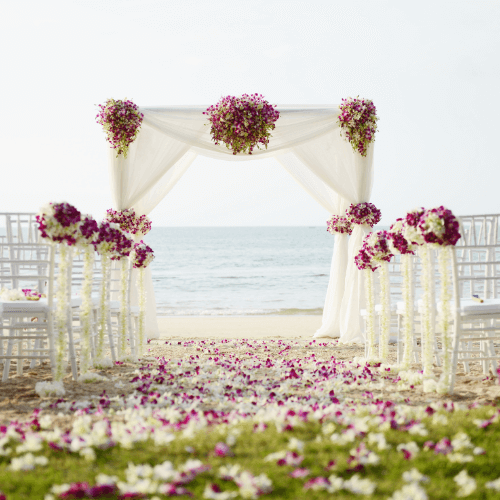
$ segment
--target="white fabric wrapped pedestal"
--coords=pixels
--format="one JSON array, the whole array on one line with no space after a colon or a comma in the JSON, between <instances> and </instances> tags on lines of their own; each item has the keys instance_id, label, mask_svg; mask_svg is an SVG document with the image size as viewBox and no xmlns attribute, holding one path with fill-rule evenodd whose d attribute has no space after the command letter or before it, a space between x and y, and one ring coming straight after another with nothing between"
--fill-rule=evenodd
<instances>
[{"instance_id":1,"label":"white fabric wrapped pedestal","mask_svg":"<svg viewBox=\"0 0 500 500\"><path fill-rule=\"evenodd\" d=\"M133 207L138 214L148 214L170 191L198 155L229 161L250 161L273 156L313 198L334 215L343 215L349 204L369 201L373 178L373 145L369 145L367 157L362 157L341 137L337 119L340 111L338 105L279 105L280 114L267 149L255 150L252 155L234 154L223 145L216 146L212 140L207 119L203 113L209 106L179 106L138 108L145 115L137 140L129 147L128 158L115 158L115 151L110 148L109 157L111 183L115 210L121 210ZM358 313L364 305L358 270L354 267L354 257L360 247L364 229L355 230L347 245L347 236L336 236L330 278L324 310L322 326L316 333L316 337L337 337L346 342L363 337ZM157 335L156 308L150 270L145 277L148 291L146 333L149 337ZM138 295L132 289L132 301Z\"/></svg>"}]
</instances>

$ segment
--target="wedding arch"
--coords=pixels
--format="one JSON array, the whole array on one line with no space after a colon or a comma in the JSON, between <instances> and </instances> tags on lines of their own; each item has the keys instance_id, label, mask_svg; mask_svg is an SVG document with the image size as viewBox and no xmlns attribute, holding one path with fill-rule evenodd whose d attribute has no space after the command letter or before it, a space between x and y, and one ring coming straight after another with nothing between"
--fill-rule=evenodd
<instances>
[{"instance_id":1,"label":"wedding arch","mask_svg":"<svg viewBox=\"0 0 500 500\"><path fill-rule=\"evenodd\" d=\"M204 112L208 106L171 106L138 108L144 117L137 139L131 144L126 158L121 154L118 158L114 149L109 149L109 167L114 208L119 211L133 207L138 215L150 213L175 185L198 155L229 161L249 161L274 157L297 182L319 203L333 215L343 215L351 203L355 204L369 201L373 182L373 143L369 146L366 156L359 155L340 134L338 119L341 110L338 105L282 105L277 108L280 114L267 149L255 150L252 155L240 154L235 155L223 145L214 145ZM339 337L341 342L364 341L359 311L364 305L364 284L353 258L361 246L363 238L370 232L370 225L355 225L351 235L336 233L330 274L321 327L313 337ZM150 267L146 271L147 308L146 317L146 331L149 336L157 335L156 305Z\"/></svg>"}]
</instances>

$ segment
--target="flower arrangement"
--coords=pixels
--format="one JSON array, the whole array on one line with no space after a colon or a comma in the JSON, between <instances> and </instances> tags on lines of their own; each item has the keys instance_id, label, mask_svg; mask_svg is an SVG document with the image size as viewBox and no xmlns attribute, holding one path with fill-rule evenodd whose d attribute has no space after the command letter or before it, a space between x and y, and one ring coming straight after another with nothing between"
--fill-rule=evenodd
<instances>
[{"instance_id":1,"label":"flower arrangement","mask_svg":"<svg viewBox=\"0 0 500 500\"><path fill-rule=\"evenodd\" d=\"M101 255L107 255L112 260L119 260L123 257L129 255L133 248L133 240L122 231L119 228L118 224L103 221L99 226L97 236L93 243L96 251Z\"/></svg>"},{"instance_id":2,"label":"flower arrangement","mask_svg":"<svg viewBox=\"0 0 500 500\"><path fill-rule=\"evenodd\" d=\"M379 231L368 234L363 241L362 247L355 257L355 262L359 270L368 270L375 271L384 262L389 262L393 256L389 247L390 236L387 231Z\"/></svg>"},{"instance_id":3,"label":"flower arrangement","mask_svg":"<svg viewBox=\"0 0 500 500\"><path fill-rule=\"evenodd\" d=\"M459 222L449 209L442 206L431 209L419 208L407 213L404 219L398 219L391 228L392 238L392 248L397 250L402 254L403 274L403 293L405 305L404 333L405 339L405 349L402 363L408 368L410 362L413 309L413 301L411 295L411 275L410 262L408 256L413 253L418 245L422 266L422 273L421 280L423 292L422 327L422 359L424 379L424 391L428 392L436 389L440 392L446 392L449 385L451 374L451 347L449 311L450 292L449 267L450 254L449 247L455 245L461 236L459 230ZM442 307L440 316L443 350L443 372L440 382L436 384L432 373L434 342L434 332L432 316L432 305L434 301L434 277L431 267L431 262L429 253L430 247L438 248L439 271L441 278L441 301Z\"/></svg>"},{"instance_id":4,"label":"flower arrangement","mask_svg":"<svg viewBox=\"0 0 500 500\"><path fill-rule=\"evenodd\" d=\"M224 97L214 106L210 106L204 113L210 122L212 139L217 146L221 142L225 143L227 148L232 150L234 155L241 153L251 154L255 146L260 149L259 144L265 145L266 150L273 130L280 114L273 105L269 104L261 94L244 94L240 97L228 96Z\"/></svg>"},{"instance_id":5,"label":"flower arrangement","mask_svg":"<svg viewBox=\"0 0 500 500\"><path fill-rule=\"evenodd\" d=\"M99 228L98 224L90 215L82 216L82 220L79 226L76 241L76 245L83 253L83 279L81 291L82 303L80 307L80 319L82 330L82 344L80 354L80 366L81 380L85 377L89 370L91 362L91 332L92 328L91 324L92 302L91 294L92 290L93 269L95 257L93 244L99 233Z\"/></svg>"},{"instance_id":6,"label":"flower arrangement","mask_svg":"<svg viewBox=\"0 0 500 500\"><path fill-rule=\"evenodd\" d=\"M140 242L135 244L132 256L133 267L139 269L148 267L150 263L154 260L154 253L152 249L141 240Z\"/></svg>"},{"instance_id":7,"label":"flower arrangement","mask_svg":"<svg viewBox=\"0 0 500 500\"><path fill-rule=\"evenodd\" d=\"M124 101L120 100L108 99L105 104L98 105L100 109L96 117L97 123L103 126L104 131L107 136L107 140L111 145L113 149L117 149L117 158L122 154L126 159L130 144L135 140L143 120L144 115L138 111L138 106L128 99Z\"/></svg>"},{"instance_id":8,"label":"flower arrangement","mask_svg":"<svg viewBox=\"0 0 500 500\"><path fill-rule=\"evenodd\" d=\"M151 263L154 258L154 253L152 249L141 240L140 242L134 245L134 250L131 256L133 267L139 270L138 276L139 302L138 346L137 353L139 356L143 354L145 345L145 317L146 295L144 283L144 270Z\"/></svg>"},{"instance_id":9,"label":"flower arrangement","mask_svg":"<svg viewBox=\"0 0 500 500\"><path fill-rule=\"evenodd\" d=\"M348 220L351 224L355 224L360 225L367 224L373 227L381 220L381 211L372 203L365 202L363 203L355 204L351 204L349 208L346 211L346 215Z\"/></svg>"},{"instance_id":10,"label":"flower arrangement","mask_svg":"<svg viewBox=\"0 0 500 500\"><path fill-rule=\"evenodd\" d=\"M351 235L352 231L352 224L348 218L340 216L333 215L327 222L327 230L330 234L334 235L335 233L346 234Z\"/></svg>"},{"instance_id":11,"label":"flower arrangement","mask_svg":"<svg viewBox=\"0 0 500 500\"><path fill-rule=\"evenodd\" d=\"M50 203L41 208L36 218L41 237L59 243L64 243L71 245L76 244L76 235L81 218L81 213L73 206L67 203Z\"/></svg>"},{"instance_id":12,"label":"flower arrangement","mask_svg":"<svg viewBox=\"0 0 500 500\"><path fill-rule=\"evenodd\" d=\"M371 100L365 99L359 99L359 95L357 98L352 98L342 99L342 103L339 107L341 112L338 117L337 122L341 129L340 134L344 131L345 139L349 141L354 151L358 151L362 156L366 157L369 144L375 140L375 133L377 129L377 120L379 119L376 114L376 108Z\"/></svg>"},{"instance_id":13,"label":"flower arrangement","mask_svg":"<svg viewBox=\"0 0 500 500\"><path fill-rule=\"evenodd\" d=\"M459 222L450 210L440 206L425 211L421 216L418 224L418 228L426 245L439 248L438 257L438 263L441 280L440 296L441 309L439 318L440 322L443 352L443 371L439 382L436 387L439 392L443 393L447 392L451 381L451 342L450 319L450 272L449 268L450 258L450 247L456 245L461 236L459 229ZM431 294L426 292L426 300L424 304L426 315L429 315ZM431 364L432 360L429 347L427 363ZM429 344L432 335L429 334Z\"/></svg>"},{"instance_id":14,"label":"flower arrangement","mask_svg":"<svg viewBox=\"0 0 500 500\"><path fill-rule=\"evenodd\" d=\"M91 249L97 236L99 232L99 227L98 223L94 220L92 216L88 215L83 215L80 222L76 236L76 245L82 248L86 248L90 245Z\"/></svg>"},{"instance_id":15,"label":"flower arrangement","mask_svg":"<svg viewBox=\"0 0 500 500\"><path fill-rule=\"evenodd\" d=\"M461 236L459 230L459 222L451 211L442 206L430 209L425 211L421 216L419 220L418 227L425 243L443 246L455 245Z\"/></svg>"},{"instance_id":16,"label":"flower arrangement","mask_svg":"<svg viewBox=\"0 0 500 500\"><path fill-rule=\"evenodd\" d=\"M78 228L81 222L81 214L74 206L64 203L51 203L41 208L36 218L42 238L48 239L53 243L59 243L59 264L57 280L55 320L56 333L54 341L55 353L54 382L62 384L64 373L63 359L66 347L66 336L68 316L68 272L73 251L68 247L76 244Z\"/></svg>"},{"instance_id":17,"label":"flower arrangement","mask_svg":"<svg viewBox=\"0 0 500 500\"><path fill-rule=\"evenodd\" d=\"M111 260L110 255L114 247L114 235L113 230L107 222L100 222L97 236L93 242L95 250L101 255L101 271L102 275L100 291L100 310L98 334L96 349L96 357L97 363L104 362L104 338L109 310L109 299L108 301L109 286L110 268Z\"/></svg>"},{"instance_id":18,"label":"flower arrangement","mask_svg":"<svg viewBox=\"0 0 500 500\"><path fill-rule=\"evenodd\" d=\"M138 234L144 237L151 229L151 220L145 215L137 216L133 208L129 208L121 211L116 211L112 209L107 210L105 220L109 222L118 224L121 230L130 233L134 235Z\"/></svg>"},{"instance_id":19,"label":"flower arrangement","mask_svg":"<svg viewBox=\"0 0 500 500\"><path fill-rule=\"evenodd\" d=\"M45 297L45 294L42 294L35 290L27 289L22 289L23 294L24 293L26 300L37 301L41 299L39 298Z\"/></svg>"},{"instance_id":20,"label":"flower arrangement","mask_svg":"<svg viewBox=\"0 0 500 500\"><path fill-rule=\"evenodd\" d=\"M406 239L403 233L404 221L402 218L398 218L395 223L392 224L388 233L389 239L389 248L393 254L399 254L403 255L410 254L415 254L416 244Z\"/></svg>"},{"instance_id":21,"label":"flower arrangement","mask_svg":"<svg viewBox=\"0 0 500 500\"><path fill-rule=\"evenodd\" d=\"M133 241L127 234L120 230L118 224L103 221L99 226L98 234L94 244L96 251L101 255L102 277L100 296L101 315L96 353L96 357L99 362L103 361L104 349L104 336L109 308L108 294L109 295L108 285L110 273L110 260L122 260L120 314L121 319L120 326L120 333L118 349L121 358L124 354L128 327L127 314L127 283L128 263L126 257L129 256L133 248Z\"/></svg>"},{"instance_id":22,"label":"flower arrangement","mask_svg":"<svg viewBox=\"0 0 500 500\"><path fill-rule=\"evenodd\" d=\"M420 221L422 216L425 212L425 210L422 206L422 208L418 208L408 212L402 222L402 228L401 230L402 234L406 240L414 245L421 245L425 243L425 241L419 228Z\"/></svg>"},{"instance_id":23,"label":"flower arrangement","mask_svg":"<svg viewBox=\"0 0 500 500\"><path fill-rule=\"evenodd\" d=\"M403 327L404 349L402 364L404 369L408 369L411 361L413 326L414 313L413 308L412 281L412 256L415 252L416 244L407 240L403 234L405 219L399 218L395 223L391 225L389 232L389 248L393 254L401 254L401 270L403 278L402 291L404 306Z\"/></svg>"},{"instance_id":24,"label":"flower arrangement","mask_svg":"<svg viewBox=\"0 0 500 500\"><path fill-rule=\"evenodd\" d=\"M373 356L374 350L375 335L374 330L374 318L373 279L371 273L380 267L381 320L379 347L379 355L380 359L386 361L388 354L389 328L390 326L390 306L389 283L387 264L393 256L389 247L390 237L390 233L386 231L377 231L366 236L361 249L354 259L359 270L365 270L365 286L367 301L370 307L367 306L367 335L369 356Z\"/></svg>"},{"instance_id":25,"label":"flower arrangement","mask_svg":"<svg viewBox=\"0 0 500 500\"><path fill-rule=\"evenodd\" d=\"M66 348L66 337L68 325L68 274L70 263L70 259L72 259L72 249L62 243L59 247L59 264L57 282L56 298L55 319L56 332L55 343L55 358L54 381L62 383L64 375L64 356Z\"/></svg>"}]
</instances>

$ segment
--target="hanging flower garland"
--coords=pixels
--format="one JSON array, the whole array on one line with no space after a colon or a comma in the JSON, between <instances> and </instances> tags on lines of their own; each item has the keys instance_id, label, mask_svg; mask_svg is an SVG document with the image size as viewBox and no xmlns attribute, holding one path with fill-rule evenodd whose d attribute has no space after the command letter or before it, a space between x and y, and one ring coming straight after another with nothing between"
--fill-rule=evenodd
<instances>
[{"instance_id":1,"label":"hanging flower garland","mask_svg":"<svg viewBox=\"0 0 500 500\"><path fill-rule=\"evenodd\" d=\"M259 144L265 145L266 150L271 136L271 131L275 129L275 123L278 119L280 114L273 105L269 104L261 94L244 94L240 97L228 96L224 97L214 106L210 106L204 113L211 125L212 140L218 145L223 141L227 148L233 151L233 155L240 153L251 154L255 146L260 149Z\"/></svg>"},{"instance_id":2,"label":"hanging flower garland","mask_svg":"<svg viewBox=\"0 0 500 500\"><path fill-rule=\"evenodd\" d=\"M95 256L93 243L98 236L99 228L97 222L89 215L85 215L82 219L76 239L76 245L83 254L83 280L81 290L81 294L82 302L80 308L80 319L82 331L82 342L80 354L80 371L81 377L88 372L91 365L91 330L92 299L91 295L92 291L93 271Z\"/></svg>"},{"instance_id":3,"label":"hanging flower garland","mask_svg":"<svg viewBox=\"0 0 500 500\"><path fill-rule=\"evenodd\" d=\"M70 252L69 247L75 244L77 232L81 219L81 213L74 207L67 203L51 203L41 208L36 218L41 237L59 245L59 265L57 281L55 320L56 333L55 338L55 365L53 369L55 387L63 391L62 381L64 376L64 356L66 349L66 339L68 315L68 276Z\"/></svg>"},{"instance_id":4,"label":"hanging flower garland","mask_svg":"<svg viewBox=\"0 0 500 500\"><path fill-rule=\"evenodd\" d=\"M409 368L411 361L411 356L413 341L413 326L414 310L412 290L412 255L414 255L417 245L407 240L403 235L404 220L400 218L390 227L389 236L389 248L394 255L401 254L401 270L403 278L402 291L404 307L403 326L404 351L403 356L402 365L405 370Z\"/></svg>"},{"instance_id":5,"label":"hanging flower garland","mask_svg":"<svg viewBox=\"0 0 500 500\"><path fill-rule=\"evenodd\" d=\"M383 361L387 360L388 352L389 331L390 321L390 306L389 283L387 265L393 255L389 248L389 235L387 231L380 231L366 235L361 249L354 259L358 269L365 271L365 285L367 308L367 351L368 358L374 358L375 348L375 332L374 327L375 319L374 301L373 278L372 272L380 267L381 301L381 329L379 343L379 356Z\"/></svg>"},{"instance_id":6,"label":"hanging flower garland","mask_svg":"<svg viewBox=\"0 0 500 500\"><path fill-rule=\"evenodd\" d=\"M134 243L132 239L125 233L120 230L120 235L115 241L114 255L110 258L113 260L119 260L121 264L120 309L120 317L118 343L118 356L119 360L123 360L126 355L126 342L129 337L129 303L128 299L129 287L129 256L133 249Z\"/></svg>"},{"instance_id":7,"label":"hanging flower garland","mask_svg":"<svg viewBox=\"0 0 500 500\"><path fill-rule=\"evenodd\" d=\"M126 159L130 144L135 140L143 120L144 115L138 111L138 106L128 99L124 101L120 100L108 99L105 104L98 105L100 110L96 117L97 123L103 126L103 129L107 136L107 140L111 145L113 149L117 149L117 159L121 153Z\"/></svg>"},{"instance_id":8,"label":"hanging flower garland","mask_svg":"<svg viewBox=\"0 0 500 500\"><path fill-rule=\"evenodd\" d=\"M146 296L144 282L144 271L154 259L154 253L152 249L141 240L140 242L135 244L133 253L131 255L132 262L134 268L138 269L138 274L139 304L139 315L138 338L138 344L137 355L140 356L143 354L145 345L145 314Z\"/></svg>"},{"instance_id":9,"label":"hanging flower garland","mask_svg":"<svg viewBox=\"0 0 500 500\"><path fill-rule=\"evenodd\" d=\"M352 98L342 99L342 103L339 107L341 112L338 117L337 123L341 129L340 134L345 136L345 139L350 142L353 150L359 152L364 158L367 154L367 149L370 143L375 141L375 133L377 129L377 122L379 119L376 114L376 108L371 100L365 99L359 99L358 95L357 98Z\"/></svg>"},{"instance_id":10,"label":"hanging flower garland","mask_svg":"<svg viewBox=\"0 0 500 500\"><path fill-rule=\"evenodd\" d=\"M145 215L137 216L133 208L129 208L120 211L116 211L112 209L107 210L105 221L118 224L121 230L129 233L133 235L144 236L151 230L151 220Z\"/></svg>"},{"instance_id":11,"label":"hanging flower garland","mask_svg":"<svg viewBox=\"0 0 500 500\"><path fill-rule=\"evenodd\" d=\"M351 222L345 217L333 215L327 222L327 230L330 234L335 235L336 233L345 234L351 235L353 227Z\"/></svg>"},{"instance_id":12,"label":"hanging flower garland","mask_svg":"<svg viewBox=\"0 0 500 500\"><path fill-rule=\"evenodd\" d=\"M459 229L459 222L452 212L441 206L424 211L419 221L418 227L427 246L438 249L438 263L441 280L441 297L440 326L442 338L443 360L443 371L437 387L438 392L445 393L449 390L451 379L451 342L450 319L450 272L449 268L450 262L450 247L456 245L461 236ZM427 362L432 367L432 349L428 348ZM424 366L424 378L426 372Z\"/></svg>"},{"instance_id":13,"label":"hanging flower garland","mask_svg":"<svg viewBox=\"0 0 500 500\"><path fill-rule=\"evenodd\" d=\"M96 238L94 241L94 247L101 257L101 271L102 277L100 293L100 312L97 343L96 348L96 360L95 365L109 364L109 361L104 358L104 343L108 314L109 316L109 288L111 264L111 259L116 257L116 242L121 240L122 232L119 230L117 225L102 221L99 226L99 230Z\"/></svg>"},{"instance_id":14,"label":"hanging flower garland","mask_svg":"<svg viewBox=\"0 0 500 500\"><path fill-rule=\"evenodd\" d=\"M346 214L348 221L352 224L362 225L365 224L369 225L373 227L380 222L381 218L381 211L372 203L365 202L363 203L355 204L351 204L349 208L346 210Z\"/></svg>"},{"instance_id":15,"label":"hanging flower garland","mask_svg":"<svg viewBox=\"0 0 500 500\"><path fill-rule=\"evenodd\" d=\"M423 375L424 379L424 391L433 386L432 371L434 340L434 332L432 322L433 292L433 283L431 280L431 264L429 252L419 226L421 218L425 212L425 208L421 207L408 212L405 217L402 224L402 234L407 241L412 243L418 247L418 253L422 263L421 285L423 293L422 298L423 306L421 316L421 336ZM412 314L413 308L405 310L405 314Z\"/></svg>"}]
</instances>

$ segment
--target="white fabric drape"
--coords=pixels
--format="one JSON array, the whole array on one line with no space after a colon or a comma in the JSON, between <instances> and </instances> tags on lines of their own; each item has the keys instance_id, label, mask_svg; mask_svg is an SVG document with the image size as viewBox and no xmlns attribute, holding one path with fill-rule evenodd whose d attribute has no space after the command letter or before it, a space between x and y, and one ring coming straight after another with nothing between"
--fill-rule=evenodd
<instances>
[{"instance_id":1,"label":"white fabric drape","mask_svg":"<svg viewBox=\"0 0 500 500\"><path fill-rule=\"evenodd\" d=\"M342 215L349 204L369 201L373 176L373 145L369 146L367 157L360 157L341 136L337 122L339 111L338 105L314 106L288 106L278 106L280 116L267 149L254 151L252 155L234 154L223 145L216 146L211 139L208 122L203 112L209 106L180 106L139 108L145 117L136 141L130 146L127 160L116 159L112 149L110 155L111 182L115 209L122 209L134 207L138 213L149 213L174 186L198 154L218 159L233 161L248 161L274 156L305 190L319 203L333 214ZM340 341L351 341L363 338L358 313L363 304L363 296L359 271L352 265L366 228L355 228L348 245L346 236L336 235L330 279L321 327L316 336L340 336ZM152 303L152 279L148 276L150 291L148 301L148 334L152 334L156 318Z\"/></svg>"},{"instance_id":2,"label":"white fabric drape","mask_svg":"<svg viewBox=\"0 0 500 500\"><path fill-rule=\"evenodd\" d=\"M344 293L347 263L347 247L348 235L337 233L335 236L332 262L330 272L328 288L323 310L322 327L313 335L317 338L326 337L340 337L340 309ZM343 215L349 204L347 200L339 195L311 172L292 152L275 157L280 163L305 190L321 205L328 211L335 215Z\"/></svg>"}]
</instances>

